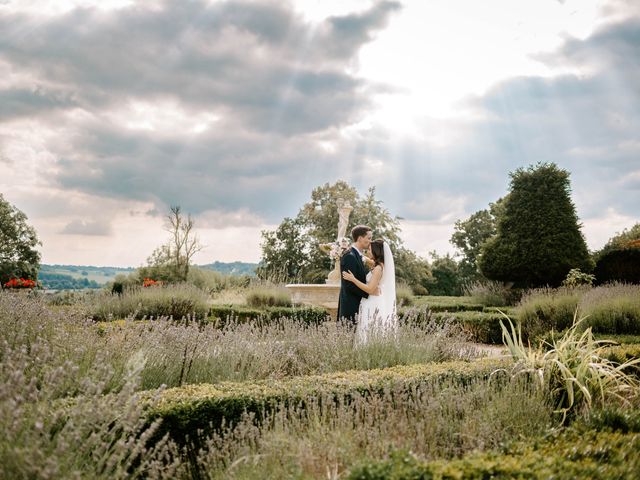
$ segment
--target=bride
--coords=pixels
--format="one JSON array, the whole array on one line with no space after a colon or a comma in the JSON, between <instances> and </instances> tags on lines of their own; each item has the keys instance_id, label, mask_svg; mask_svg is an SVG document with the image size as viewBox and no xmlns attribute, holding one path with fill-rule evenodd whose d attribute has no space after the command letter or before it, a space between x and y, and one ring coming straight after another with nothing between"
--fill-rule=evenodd
<instances>
[{"instance_id":1,"label":"bride","mask_svg":"<svg viewBox=\"0 0 640 480\"><path fill-rule=\"evenodd\" d=\"M361 300L356 331L356 339L358 343L365 344L370 335L377 336L396 332L397 328L395 270L393 255L388 244L381 239L377 239L371 242L370 251L373 258L368 260L374 266L367 275L367 284L363 283L355 278L350 270L342 273L344 279L353 283L359 288L369 294L369 298Z\"/></svg>"}]
</instances>

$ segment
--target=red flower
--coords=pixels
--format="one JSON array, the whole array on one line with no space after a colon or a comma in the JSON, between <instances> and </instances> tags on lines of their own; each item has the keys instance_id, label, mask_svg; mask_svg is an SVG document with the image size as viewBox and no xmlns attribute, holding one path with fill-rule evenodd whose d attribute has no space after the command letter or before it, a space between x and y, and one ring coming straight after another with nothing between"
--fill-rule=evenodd
<instances>
[{"instance_id":1,"label":"red flower","mask_svg":"<svg viewBox=\"0 0 640 480\"><path fill-rule=\"evenodd\" d=\"M4 288L33 288L36 286L36 282L34 280L21 278L19 279L15 278L11 278L9 281L4 284Z\"/></svg>"}]
</instances>

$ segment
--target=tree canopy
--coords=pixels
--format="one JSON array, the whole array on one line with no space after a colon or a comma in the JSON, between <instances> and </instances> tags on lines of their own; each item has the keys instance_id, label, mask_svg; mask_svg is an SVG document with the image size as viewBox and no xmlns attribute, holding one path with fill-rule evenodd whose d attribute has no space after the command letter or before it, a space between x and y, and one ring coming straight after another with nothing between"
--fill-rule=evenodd
<instances>
[{"instance_id":1,"label":"tree canopy","mask_svg":"<svg viewBox=\"0 0 640 480\"><path fill-rule=\"evenodd\" d=\"M519 169L511 173L510 192L504 203L504 210L498 218L496 235L485 243L481 251L479 266L483 274L489 279L511 282L520 287L559 286L571 268L578 268L585 272L591 271L593 266L570 194L569 172L559 168L554 163L542 163L537 165Z\"/></svg>"},{"instance_id":2,"label":"tree canopy","mask_svg":"<svg viewBox=\"0 0 640 480\"><path fill-rule=\"evenodd\" d=\"M399 222L400 218L391 214L375 196L375 187L371 187L362 198L356 189L343 181L339 181L334 184L325 184L314 189L311 194L311 200L302 206L295 218L285 218L275 231L262 231L262 259L257 271L258 276L286 282L323 283L332 266L330 258L318 248L320 244L335 241L337 236L338 215L338 199L348 201L353 208L349 220L349 229L358 224L367 225L373 229L374 238L383 237L389 244L394 253L397 278L413 285L424 283L429 276L428 263L404 247L399 236L400 229Z\"/></svg>"},{"instance_id":3,"label":"tree canopy","mask_svg":"<svg viewBox=\"0 0 640 480\"><path fill-rule=\"evenodd\" d=\"M36 280L41 257L36 247L41 244L33 227L27 223L27 216L21 211L4 199L4 197L0 192L0 281L3 285L12 278L20 278Z\"/></svg>"},{"instance_id":4,"label":"tree canopy","mask_svg":"<svg viewBox=\"0 0 640 480\"><path fill-rule=\"evenodd\" d=\"M485 278L479 270L478 263L482 248L487 241L496 235L497 231L497 221L504 208L504 199L501 198L494 203L490 204L488 209L484 209L474 213L468 219L456 221L450 243L455 246L462 258L459 260L457 272L461 282L468 283Z\"/></svg>"}]
</instances>

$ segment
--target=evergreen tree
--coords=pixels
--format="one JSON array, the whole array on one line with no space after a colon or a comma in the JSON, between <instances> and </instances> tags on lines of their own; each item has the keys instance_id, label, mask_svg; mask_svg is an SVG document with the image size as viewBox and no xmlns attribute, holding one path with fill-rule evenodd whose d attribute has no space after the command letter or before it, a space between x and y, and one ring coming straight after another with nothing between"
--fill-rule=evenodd
<instances>
[{"instance_id":1,"label":"evergreen tree","mask_svg":"<svg viewBox=\"0 0 640 480\"><path fill-rule=\"evenodd\" d=\"M578 268L585 272L593 271L593 262L590 257L570 195L569 173L552 163L543 163L525 169L521 168L511 173L510 193L505 201L504 210L498 220L497 234L484 245L479 263L482 273L489 279L512 282L518 287L559 286L571 268Z\"/></svg>"}]
</instances>

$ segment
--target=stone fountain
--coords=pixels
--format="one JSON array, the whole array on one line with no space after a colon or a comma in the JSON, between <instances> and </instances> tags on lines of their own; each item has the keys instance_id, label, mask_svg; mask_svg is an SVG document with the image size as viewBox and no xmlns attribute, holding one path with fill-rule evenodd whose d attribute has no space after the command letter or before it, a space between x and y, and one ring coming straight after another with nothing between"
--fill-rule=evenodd
<instances>
[{"instance_id":1,"label":"stone fountain","mask_svg":"<svg viewBox=\"0 0 640 480\"><path fill-rule=\"evenodd\" d=\"M320 306L328 310L333 320L337 320L338 306L338 302L341 278L340 271L340 260L336 257L333 270L328 274L325 284L289 284L285 287L290 291L292 303L298 305ZM341 242L345 238L349 217L353 207L346 201L338 198L338 212L339 216L337 238L337 242ZM331 244L319 245L326 251Z\"/></svg>"}]
</instances>

